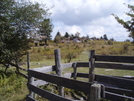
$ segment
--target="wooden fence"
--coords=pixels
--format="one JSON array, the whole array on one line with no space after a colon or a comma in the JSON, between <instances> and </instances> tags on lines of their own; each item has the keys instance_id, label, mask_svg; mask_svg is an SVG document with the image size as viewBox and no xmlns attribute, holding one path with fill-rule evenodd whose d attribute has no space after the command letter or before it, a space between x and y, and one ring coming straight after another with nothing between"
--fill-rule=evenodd
<instances>
[{"instance_id":1,"label":"wooden fence","mask_svg":"<svg viewBox=\"0 0 134 101\"><path fill-rule=\"evenodd\" d=\"M95 55L95 51L93 50L90 51L89 62L77 62L73 63L61 64L60 59L60 52L57 48L54 52L55 54L55 65L53 66L48 66L39 68L29 69L28 72L28 87L30 92L28 96L27 97L27 101L36 101L34 98L34 93L35 93L51 101L74 101L76 100L69 99L64 97L64 87L70 88L79 91L86 93L88 97L87 101L100 101L101 98L106 99L112 101L134 101L134 79L132 78L123 77L111 76L102 75L94 74L94 69L97 68L119 69L124 70L134 70L134 56L109 56ZM60 95L57 95L46 90L39 88L39 86L44 85L49 83L53 83L58 85L60 90L59 89ZM89 69L89 73L81 73L77 72L77 68L81 68L79 67L88 67ZM69 73L62 75L62 70L68 68L73 68L71 67L75 68L73 73ZM89 82L78 81L76 77L88 78ZM56 74L48 74L50 73L47 73L52 71L56 71ZM75 79L70 79L70 78L74 78ZM35 78L37 79L39 80L35 80Z\"/></svg>"},{"instance_id":2,"label":"wooden fence","mask_svg":"<svg viewBox=\"0 0 134 101\"><path fill-rule=\"evenodd\" d=\"M28 79L28 71L30 67L29 52L27 52L27 69L23 68L19 66L17 67L18 69L18 73L27 79ZM21 71L22 71L22 72L21 73ZM24 72L26 73L23 73Z\"/></svg>"}]
</instances>

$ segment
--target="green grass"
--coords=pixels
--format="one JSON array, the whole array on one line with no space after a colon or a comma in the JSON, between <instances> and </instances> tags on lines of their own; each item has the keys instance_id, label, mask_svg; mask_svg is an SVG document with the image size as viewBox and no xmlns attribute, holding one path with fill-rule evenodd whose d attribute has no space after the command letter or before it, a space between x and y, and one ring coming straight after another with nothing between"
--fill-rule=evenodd
<instances>
[{"instance_id":1,"label":"green grass","mask_svg":"<svg viewBox=\"0 0 134 101\"><path fill-rule=\"evenodd\" d=\"M21 76L16 74L16 73L13 72L13 70L9 69L7 73L3 73L3 71L4 70L0 69L0 101L25 101L26 94L28 94L28 90L26 84L27 84L27 80Z\"/></svg>"},{"instance_id":2,"label":"green grass","mask_svg":"<svg viewBox=\"0 0 134 101\"><path fill-rule=\"evenodd\" d=\"M32 47L30 51L29 49L30 55L30 68L36 68L46 66L50 66L55 64L54 55L54 49L58 49L58 47L61 51L61 63L63 64L68 62L71 55L72 57L70 62L88 62L89 55L89 51L93 49L94 49L96 54L103 55L119 55L134 56L134 45L128 42L113 42L113 45L109 45L107 44L103 41L90 41L86 43L80 43L60 44L56 44L52 43L48 46L44 47ZM4 68L0 67L0 101L25 101L25 98L26 96L29 92L27 88L27 80L21 76L16 74L15 72L15 68L9 68L7 71L7 73L4 73ZM134 71L124 70L109 70L105 69L95 68L95 74L109 75L118 76L122 76L129 75L134 76ZM82 67L77 69L79 73L80 72L85 73L89 73L89 68ZM73 68L70 68L63 70L62 74L73 72ZM71 94L73 94L74 91L69 89L65 89L66 92L64 93L68 94L68 98ZM27 68L26 63L26 56L24 56L23 62L24 64L20 67ZM78 80L87 81L88 81L88 79L78 78ZM72 93L67 93L70 92ZM42 101L44 100L39 100Z\"/></svg>"}]
</instances>

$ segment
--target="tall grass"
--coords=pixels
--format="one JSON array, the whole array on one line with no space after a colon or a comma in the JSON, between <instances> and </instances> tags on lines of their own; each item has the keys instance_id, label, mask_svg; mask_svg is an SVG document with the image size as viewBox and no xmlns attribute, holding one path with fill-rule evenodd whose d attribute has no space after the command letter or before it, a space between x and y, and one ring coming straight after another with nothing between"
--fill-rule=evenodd
<instances>
[{"instance_id":1,"label":"tall grass","mask_svg":"<svg viewBox=\"0 0 134 101\"><path fill-rule=\"evenodd\" d=\"M54 49L55 49L59 48L61 51L61 57L62 63L73 62L83 61L84 62L88 62L88 57L90 49L91 50L95 50L96 54L103 55L125 55L134 56L134 45L129 42L118 42L106 43L103 41L87 41L89 42L81 43L67 43L65 44L61 43L59 44L51 43L49 46L33 47L29 50L30 54L30 68L35 68L49 65L53 65L55 64L54 59ZM24 78L14 73L14 68L11 68L7 70L7 73L4 73L4 69L1 69L1 66L0 68L0 101L25 101L25 98L28 93L29 93L27 87L27 80ZM130 75L134 75L134 72L132 71L113 70L109 71L106 72L105 69L102 69L96 68L95 71L96 74L113 75L119 76ZM78 68L78 72L82 72L87 73L89 72L89 68ZM64 73L73 71L72 67L71 69L66 69L62 72ZM65 93L69 95L69 89L64 90L66 91ZM23 62L26 62L26 57L25 55ZM80 80L84 80L86 79L77 78ZM51 90L49 86L47 89ZM24 67L26 67L25 63L23 66Z\"/></svg>"},{"instance_id":2,"label":"tall grass","mask_svg":"<svg viewBox=\"0 0 134 101\"><path fill-rule=\"evenodd\" d=\"M25 100L26 94L28 94L27 85L26 87L27 80L19 75L18 75L12 71L9 71L9 69L7 73L3 73L1 68L0 79L0 101L21 101Z\"/></svg>"}]
</instances>

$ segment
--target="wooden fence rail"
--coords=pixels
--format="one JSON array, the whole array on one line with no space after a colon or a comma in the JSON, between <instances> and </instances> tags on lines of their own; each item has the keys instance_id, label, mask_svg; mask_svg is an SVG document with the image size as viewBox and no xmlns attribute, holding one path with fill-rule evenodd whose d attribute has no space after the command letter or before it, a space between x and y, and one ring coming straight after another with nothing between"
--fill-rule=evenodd
<instances>
[{"instance_id":1,"label":"wooden fence rail","mask_svg":"<svg viewBox=\"0 0 134 101\"><path fill-rule=\"evenodd\" d=\"M33 93L35 93L51 101L76 101L74 100L68 99L64 97L64 90L62 87L65 87L83 92L87 94L89 96L87 100L90 101L100 101L100 98L109 99L107 100L114 101L127 101L134 101L134 79L132 79L125 77L112 76L100 75L94 73L94 69L97 68L119 69L124 70L134 70L134 56L107 56L95 55L95 51L94 50L90 51L90 53L89 62L79 62L63 64L60 63L60 55L59 50L55 50L55 65L53 66L48 66L40 68L28 69L28 74L29 78L28 87L30 91L30 95L27 96L27 101L37 101L32 97ZM62 88L58 91L62 93L59 95L52 93L38 87L38 86L47 84L49 83L53 83L57 85ZM89 73L81 73L77 72L77 68L81 68L82 67L88 67L89 69ZM74 72L62 75L62 70L70 67L74 68ZM89 82L78 81L76 77L88 78ZM50 72L52 71L56 71L56 74L49 74L46 72ZM99 84L99 86L93 87L94 83L95 85ZM38 80L34 80L33 78L40 79ZM74 78L75 79L70 79L70 78ZM58 51L58 56L57 54ZM91 90L94 89L93 91ZM96 98L98 99L93 99Z\"/></svg>"}]
</instances>

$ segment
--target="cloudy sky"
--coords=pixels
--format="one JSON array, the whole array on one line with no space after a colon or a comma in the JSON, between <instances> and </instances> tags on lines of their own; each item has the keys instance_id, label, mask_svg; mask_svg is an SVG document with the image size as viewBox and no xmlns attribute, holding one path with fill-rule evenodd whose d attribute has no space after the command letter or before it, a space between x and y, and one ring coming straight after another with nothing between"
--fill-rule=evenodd
<instances>
[{"instance_id":1,"label":"cloudy sky","mask_svg":"<svg viewBox=\"0 0 134 101\"><path fill-rule=\"evenodd\" d=\"M63 35L65 35L65 32L68 32L70 34L76 34L74 33L79 32L81 33L80 36L85 36L89 35L89 37L91 37L95 36L99 38L105 34L106 34L109 39L112 38L113 38L117 41L125 41L126 39L130 39L128 36L128 32L119 24L111 14L113 13L117 15L121 18L125 20L126 20L130 19L125 15L125 12L128 12L129 10L125 4L124 6L124 3L134 5L134 0L38 0L40 2L38 3L43 3L47 5L47 7L50 7L55 6L49 11L53 13L52 14L51 17L54 28L52 34L53 37L56 37L55 36L58 31Z\"/></svg>"}]
</instances>

